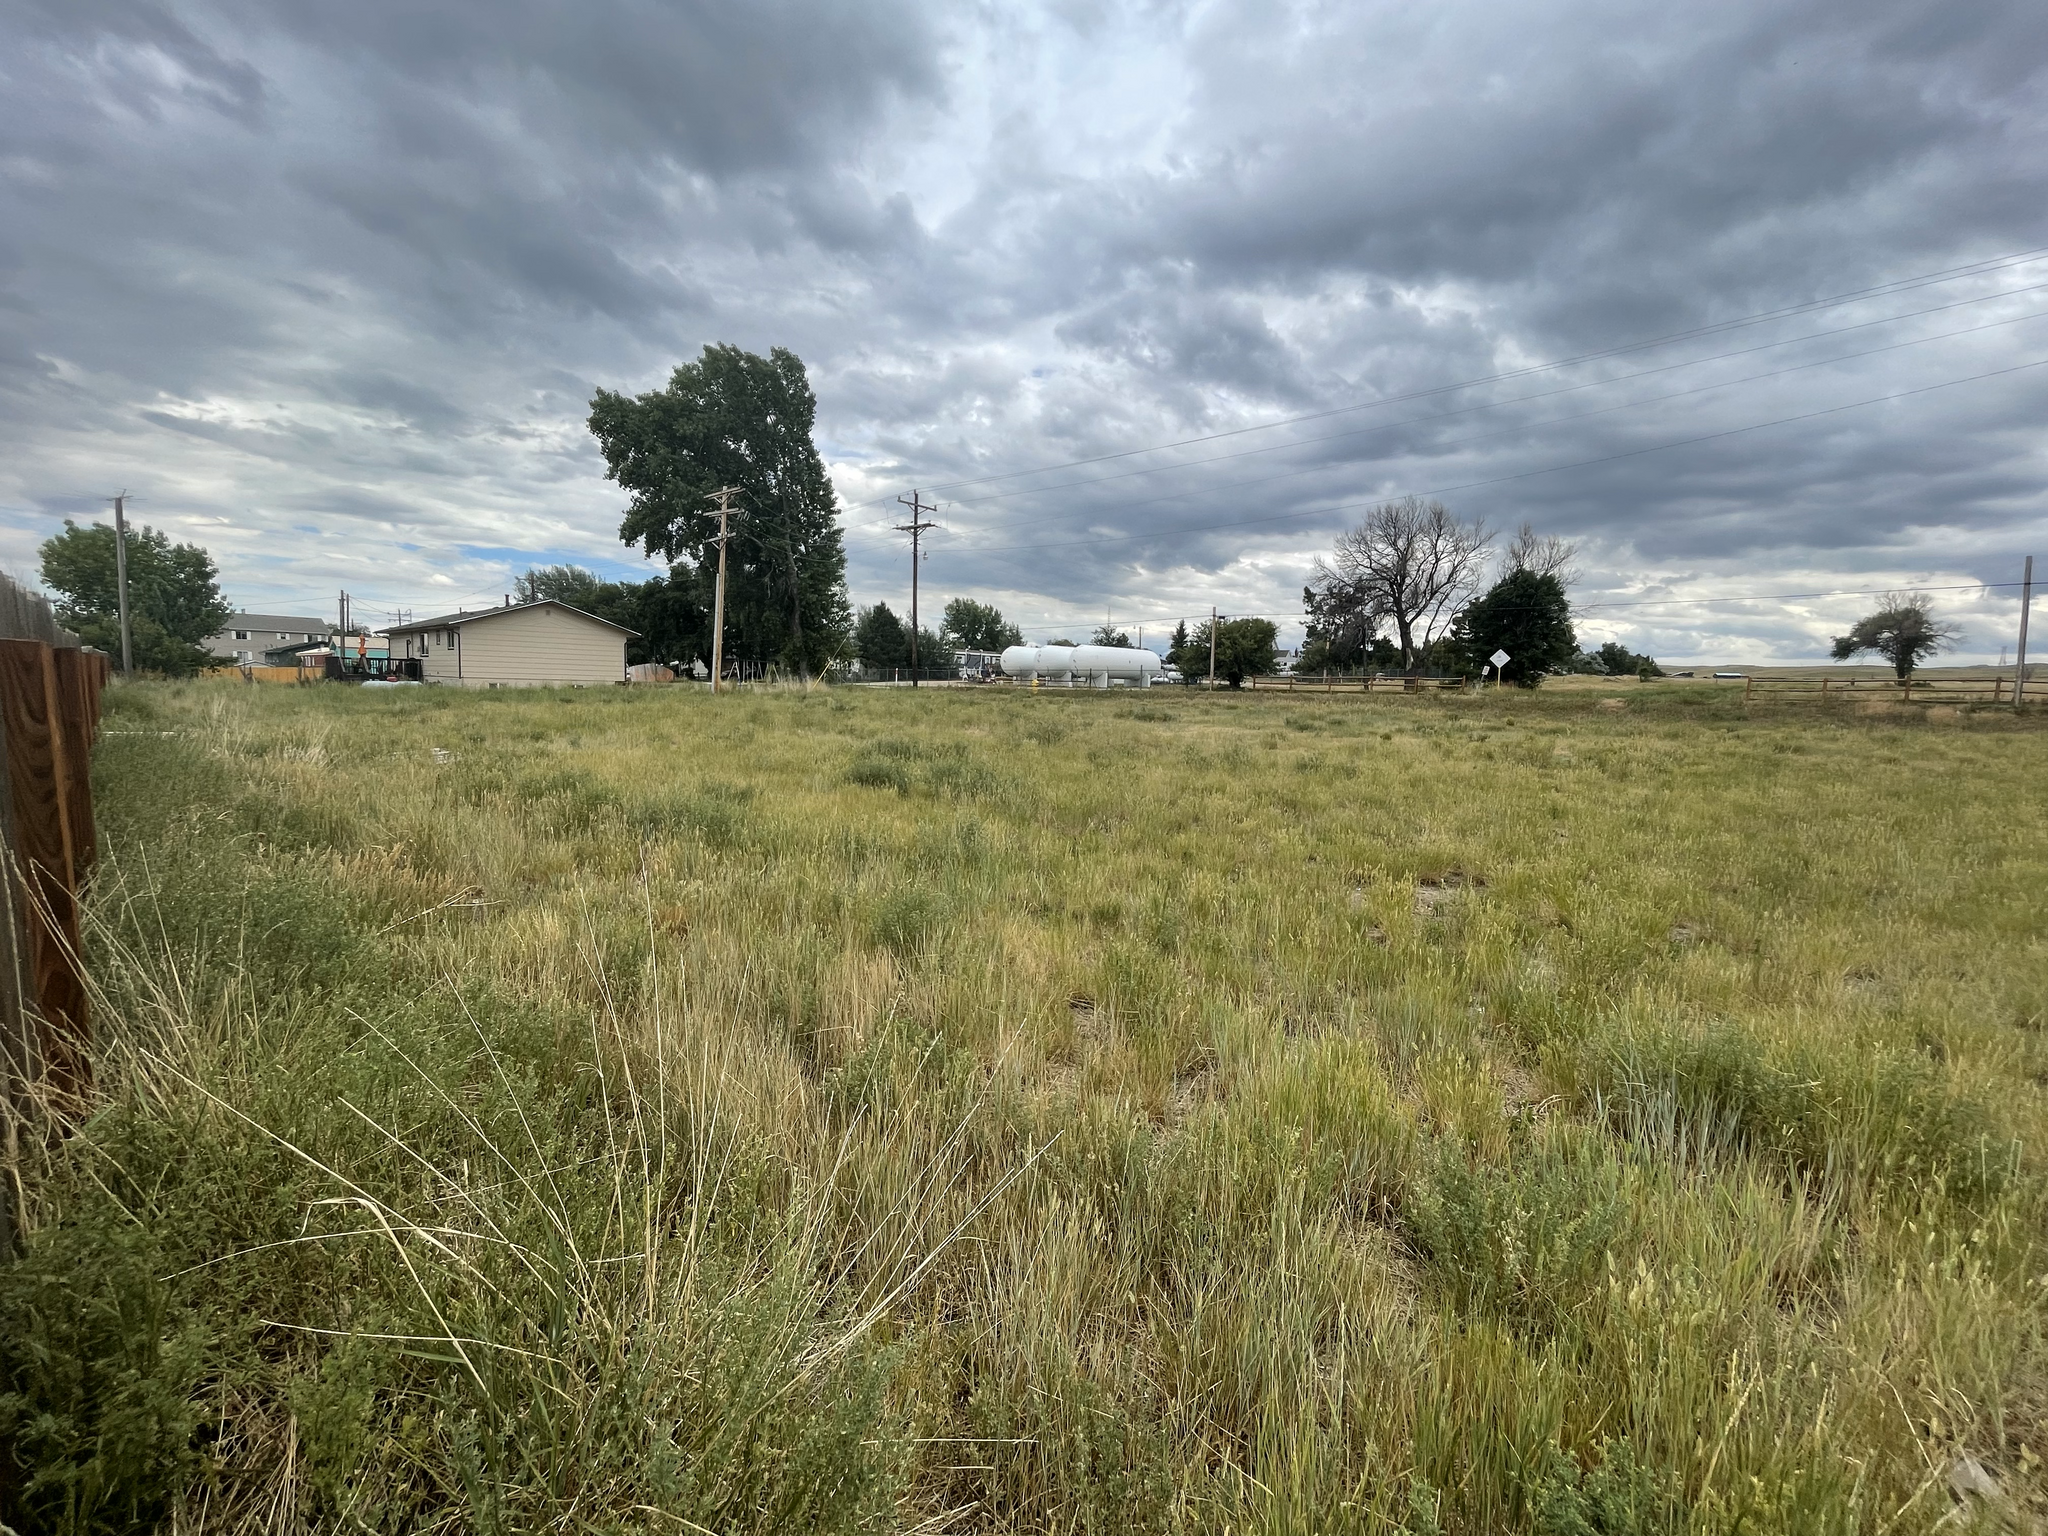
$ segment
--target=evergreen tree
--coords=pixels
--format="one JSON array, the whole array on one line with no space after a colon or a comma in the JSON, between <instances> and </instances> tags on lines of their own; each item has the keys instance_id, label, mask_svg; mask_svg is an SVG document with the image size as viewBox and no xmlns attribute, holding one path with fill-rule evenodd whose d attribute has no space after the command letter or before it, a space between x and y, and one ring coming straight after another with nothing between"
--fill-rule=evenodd
<instances>
[{"instance_id":1,"label":"evergreen tree","mask_svg":"<svg viewBox=\"0 0 2048 1536\"><path fill-rule=\"evenodd\" d=\"M1571 622L1569 601L1559 576L1521 567L1511 569L1483 595L1466 607L1455 619L1448 644L1454 661L1476 674L1496 650L1505 651L1512 658L1503 669L1505 680L1521 687L1535 688L1546 674L1569 667L1579 652Z\"/></svg>"},{"instance_id":2,"label":"evergreen tree","mask_svg":"<svg viewBox=\"0 0 2048 1536\"><path fill-rule=\"evenodd\" d=\"M854 629L853 642L854 651L864 669L873 670L907 667L910 663L908 635L905 626L886 604L878 603L861 611Z\"/></svg>"}]
</instances>

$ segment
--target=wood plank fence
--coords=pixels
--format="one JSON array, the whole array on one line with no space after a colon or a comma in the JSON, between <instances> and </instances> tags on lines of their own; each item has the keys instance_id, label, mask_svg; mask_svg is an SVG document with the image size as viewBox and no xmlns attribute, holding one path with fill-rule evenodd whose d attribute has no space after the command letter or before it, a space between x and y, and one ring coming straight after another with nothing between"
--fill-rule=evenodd
<instances>
[{"instance_id":1,"label":"wood plank fence","mask_svg":"<svg viewBox=\"0 0 2048 1536\"><path fill-rule=\"evenodd\" d=\"M1745 700L1888 700L1930 704L1971 702L2010 705L2014 703L2014 679L2002 676L1967 678L1914 678L1903 682L1890 678L1831 678L1825 675L1815 678L1747 678L1744 690ZM2026 700L2031 704L2048 694L2048 685L2035 678L2030 665Z\"/></svg>"},{"instance_id":2,"label":"wood plank fence","mask_svg":"<svg viewBox=\"0 0 2048 1536\"><path fill-rule=\"evenodd\" d=\"M1462 677L1416 676L1404 674L1370 674L1361 676L1285 674L1265 677L1245 677L1245 687L1257 690L1344 692L1393 692L1462 691L1470 687L1470 680Z\"/></svg>"},{"instance_id":3,"label":"wood plank fence","mask_svg":"<svg viewBox=\"0 0 2048 1536\"><path fill-rule=\"evenodd\" d=\"M78 1111L90 1086L90 1020L81 955L78 900L97 853L89 758L98 733L101 695L110 675L109 659L58 623L47 601L0 574L0 860L0 1065L6 1073L6 1179L0 1195L12 1212L21 1114L33 1097L54 1111L58 1123ZM11 1219L0 1232L0 1246L11 1237Z\"/></svg>"}]
</instances>

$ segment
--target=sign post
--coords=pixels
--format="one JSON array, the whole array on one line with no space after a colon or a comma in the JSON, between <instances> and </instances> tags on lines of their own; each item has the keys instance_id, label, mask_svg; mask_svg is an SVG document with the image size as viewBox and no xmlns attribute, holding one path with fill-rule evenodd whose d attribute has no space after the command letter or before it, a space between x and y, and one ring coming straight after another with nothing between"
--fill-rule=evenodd
<instances>
[{"instance_id":1,"label":"sign post","mask_svg":"<svg viewBox=\"0 0 2048 1536\"><path fill-rule=\"evenodd\" d=\"M1502 649L1497 649L1489 659L1494 669L1495 687L1499 686L1504 666L1512 657Z\"/></svg>"}]
</instances>

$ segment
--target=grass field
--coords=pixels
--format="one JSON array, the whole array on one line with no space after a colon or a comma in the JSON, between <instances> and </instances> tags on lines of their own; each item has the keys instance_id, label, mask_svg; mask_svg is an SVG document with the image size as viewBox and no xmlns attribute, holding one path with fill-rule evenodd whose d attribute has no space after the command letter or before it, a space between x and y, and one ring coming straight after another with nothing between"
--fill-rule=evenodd
<instances>
[{"instance_id":1,"label":"grass field","mask_svg":"<svg viewBox=\"0 0 2048 1536\"><path fill-rule=\"evenodd\" d=\"M105 853L92 906L102 1100L77 1136L24 1158L30 1248L0 1279L18 1529L631 1531L1832 1532L2027 1529L2048 1510L2044 879L2048 880L2048 730L1986 710L1742 708L1739 692L1647 686L1472 698L813 690L711 698L675 690L390 695L208 684L116 689L97 767ZM1951 1476L1968 1455L2002 1490L1958 1506Z\"/></svg>"}]
</instances>

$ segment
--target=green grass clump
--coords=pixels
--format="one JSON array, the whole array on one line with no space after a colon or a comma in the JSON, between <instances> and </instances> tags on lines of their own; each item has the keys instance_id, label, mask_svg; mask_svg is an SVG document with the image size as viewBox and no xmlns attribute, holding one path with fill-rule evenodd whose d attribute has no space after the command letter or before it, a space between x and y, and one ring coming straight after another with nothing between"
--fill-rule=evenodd
<instances>
[{"instance_id":1,"label":"green grass clump","mask_svg":"<svg viewBox=\"0 0 2048 1536\"><path fill-rule=\"evenodd\" d=\"M1711 689L1300 697L994 690L363 692L206 684L117 687L95 764L104 855L88 910L99 1098L68 1139L20 1127L23 1254L0 1270L0 1516L17 1530L1212 1531L1630 1533L2017 1529L2048 1511L2044 1120L2048 735L2007 715L1757 709ZM1966 1453L1995 1473L2007 1503L1952 1511L1947 1472Z\"/></svg>"}]
</instances>

